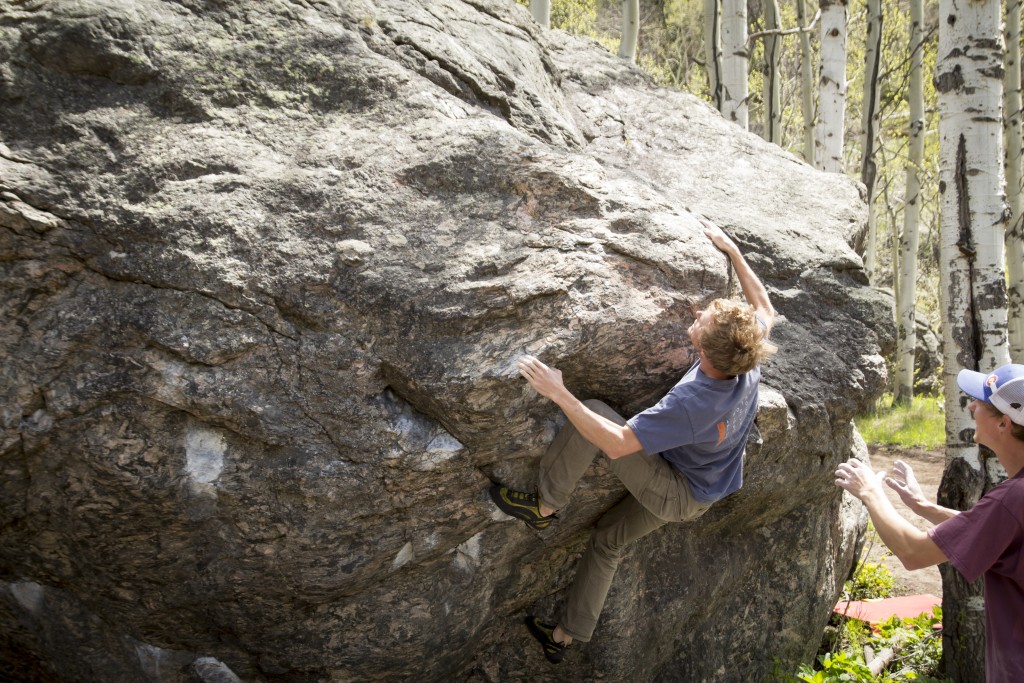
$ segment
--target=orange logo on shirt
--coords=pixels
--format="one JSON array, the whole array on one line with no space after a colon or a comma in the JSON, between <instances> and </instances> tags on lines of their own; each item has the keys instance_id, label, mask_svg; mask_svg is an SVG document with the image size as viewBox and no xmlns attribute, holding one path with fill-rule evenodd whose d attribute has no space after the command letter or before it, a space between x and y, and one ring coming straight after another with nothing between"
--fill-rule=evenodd
<instances>
[{"instance_id":1,"label":"orange logo on shirt","mask_svg":"<svg viewBox=\"0 0 1024 683\"><path fill-rule=\"evenodd\" d=\"M718 444L721 444L725 440L726 436L726 421L722 421L717 424L718 433L719 435Z\"/></svg>"}]
</instances>

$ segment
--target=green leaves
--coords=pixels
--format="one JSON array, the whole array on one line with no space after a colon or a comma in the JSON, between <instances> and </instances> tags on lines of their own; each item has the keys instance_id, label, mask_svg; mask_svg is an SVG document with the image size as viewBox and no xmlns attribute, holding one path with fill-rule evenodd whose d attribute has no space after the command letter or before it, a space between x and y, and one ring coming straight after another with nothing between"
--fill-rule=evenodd
<instances>
[{"instance_id":1,"label":"green leaves","mask_svg":"<svg viewBox=\"0 0 1024 683\"><path fill-rule=\"evenodd\" d=\"M833 620L836 635L814 665L802 664L792 680L808 683L907 683L949 683L946 679L935 678L942 657L941 632L936 626L941 626L942 614L941 607L935 607L932 613L909 619L891 618L873 631L866 623L836 615ZM844 588L844 598L858 600L888 597L894 586L894 579L884 565L865 563ZM873 675L864 653L868 651L877 654L891 648L896 653L877 677Z\"/></svg>"},{"instance_id":2,"label":"green leaves","mask_svg":"<svg viewBox=\"0 0 1024 683\"><path fill-rule=\"evenodd\" d=\"M819 659L822 669L818 671L813 671L806 665L802 665L798 675L798 680L810 683L829 683L838 682L861 681L868 683L874 681L869 668L861 660L847 652L827 653Z\"/></svg>"},{"instance_id":3,"label":"green leaves","mask_svg":"<svg viewBox=\"0 0 1024 683\"><path fill-rule=\"evenodd\" d=\"M883 563L864 563L854 577L847 581L844 587L844 600L860 600L889 597L895 585L895 580L892 574Z\"/></svg>"}]
</instances>

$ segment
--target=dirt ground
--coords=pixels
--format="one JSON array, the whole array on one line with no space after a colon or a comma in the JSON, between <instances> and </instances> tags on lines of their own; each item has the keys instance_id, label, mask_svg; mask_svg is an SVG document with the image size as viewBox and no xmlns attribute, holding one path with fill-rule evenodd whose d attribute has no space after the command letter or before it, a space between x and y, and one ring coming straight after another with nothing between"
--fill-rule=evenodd
<instances>
[{"instance_id":1,"label":"dirt ground","mask_svg":"<svg viewBox=\"0 0 1024 683\"><path fill-rule=\"evenodd\" d=\"M903 450L873 446L869 448L873 468L877 471L883 469L890 472L895 461L902 460L910 465L927 497L932 501L936 501L936 493L944 467L944 454L940 451L931 452L917 449ZM914 571L906 571L899 562L872 533L865 543L866 562L883 562L896 578L895 595L929 594L942 597L941 577L936 566ZM916 515L905 506L894 491L885 486L886 491L897 510L909 521L919 528L928 530L932 525Z\"/></svg>"}]
</instances>

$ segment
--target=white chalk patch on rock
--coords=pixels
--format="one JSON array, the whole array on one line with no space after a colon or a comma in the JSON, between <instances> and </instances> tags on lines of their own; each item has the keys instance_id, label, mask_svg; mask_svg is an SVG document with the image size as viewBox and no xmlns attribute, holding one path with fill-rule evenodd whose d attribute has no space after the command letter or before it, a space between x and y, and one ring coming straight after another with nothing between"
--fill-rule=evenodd
<instances>
[{"instance_id":1,"label":"white chalk patch on rock","mask_svg":"<svg viewBox=\"0 0 1024 683\"><path fill-rule=\"evenodd\" d=\"M224 456L227 446L223 435L211 429L200 427L190 429L185 436L186 462L186 471L193 480L200 483L212 483L219 477L223 469L224 461Z\"/></svg>"},{"instance_id":2,"label":"white chalk patch on rock","mask_svg":"<svg viewBox=\"0 0 1024 683\"><path fill-rule=\"evenodd\" d=\"M242 683L242 679L237 675L225 664L214 657L206 656L197 658L192 664L191 668L198 678L205 683Z\"/></svg>"},{"instance_id":3,"label":"white chalk patch on rock","mask_svg":"<svg viewBox=\"0 0 1024 683\"><path fill-rule=\"evenodd\" d=\"M397 569L407 564L415 558L413 546L411 542L407 542L402 548L393 560L392 567Z\"/></svg>"},{"instance_id":4,"label":"white chalk patch on rock","mask_svg":"<svg viewBox=\"0 0 1024 683\"><path fill-rule=\"evenodd\" d=\"M483 532L480 532L461 544L453 551L455 554L455 565L463 571L472 572L479 563L480 549L480 539Z\"/></svg>"},{"instance_id":5,"label":"white chalk patch on rock","mask_svg":"<svg viewBox=\"0 0 1024 683\"><path fill-rule=\"evenodd\" d=\"M135 652L139 662L140 668L147 674L157 678L164 667L165 662L169 661L168 652L161 648L147 643L137 642L135 645Z\"/></svg>"},{"instance_id":6,"label":"white chalk patch on rock","mask_svg":"<svg viewBox=\"0 0 1024 683\"><path fill-rule=\"evenodd\" d=\"M493 521L514 521L517 519L505 513L495 506L494 505L490 516Z\"/></svg>"},{"instance_id":7,"label":"white chalk patch on rock","mask_svg":"<svg viewBox=\"0 0 1024 683\"><path fill-rule=\"evenodd\" d=\"M420 458L414 469L418 471L430 471L453 458L464 449L464 445L447 432L440 432L427 445L425 451Z\"/></svg>"},{"instance_id":8,"label":"white chalk patch on rock","mask_svg":"<svg viewBox=\"0 0 1024 683\"><path fill-rule=\"evenodd\" d=\"M17 602L25 609L31 613L36 614L42 606L44 588L39 584L32 581L22 581L9 585L9 590Z\"/></svg>"},{"instance_id":9,"label":"white chalk patch on rock","mask_svg":"<svg viewBox=\"0 0 1024 683\"><path fill-rule=\"evenodd\" d=\"M465 446L435 420L418 412L410 405L388 389L382 396L382 404L390 414L386 429L394 436L394 441L382 451L382 456L389 460L401 460L404 465L415 471L431 471L453 460L465 450Z\"/></svg>"}]
</instances>

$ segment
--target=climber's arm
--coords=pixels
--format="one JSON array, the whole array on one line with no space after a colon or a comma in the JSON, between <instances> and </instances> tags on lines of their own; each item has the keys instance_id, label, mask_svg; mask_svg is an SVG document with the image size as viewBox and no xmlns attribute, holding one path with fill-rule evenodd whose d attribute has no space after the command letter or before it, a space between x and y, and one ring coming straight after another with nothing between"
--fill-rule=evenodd
<instances>
[{"instance_id":1,"label":"climber's arm","mask_svg":"<svg viewBox=\"0 0 1024 683\"><path fill-rule=\"evenodd\" d=\"M775 312L772 306L766 289L761 281L742 255L741 251L732 239L716 225L702 216L698 216L707 237L714 243L716 247L728 256L737 274L738 279L745 298L754 309L758 317L770 332L775 316Z\"/></svg>"},{"instance_id":2,"label":"climber's arm","mask_svg":"<svg viewBox=\"0 0 1024 683\"><path fill-rule=\"evenodd\" d=\"M564 385L560 371L550 367L534 357L526 355L518 360L517 364L521 374L539 393L557 404L583 437L603 451L610 458L614 459L642 450L642 446L631 428L626 425L620 425L591 410L572 394Z\"/></svg>"}]
</instances>

